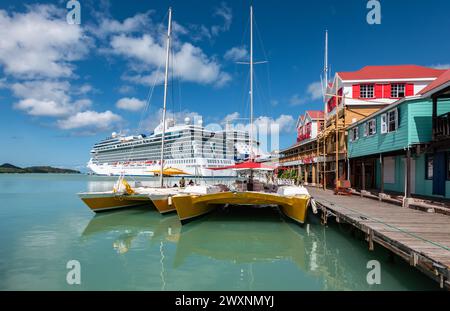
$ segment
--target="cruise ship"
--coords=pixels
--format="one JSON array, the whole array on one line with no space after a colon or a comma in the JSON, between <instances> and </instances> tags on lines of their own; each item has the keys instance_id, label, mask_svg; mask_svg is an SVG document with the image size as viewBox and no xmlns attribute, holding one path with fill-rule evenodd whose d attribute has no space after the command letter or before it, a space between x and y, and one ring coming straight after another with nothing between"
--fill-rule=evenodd
<instances>
[{"instance_id":1,"label":"cruise ship","mask_svg":"<svg viewBox=\"0 0 450 311\"><path fill-rule=\"evenodd\" d=\"M209 169L224 167L233 165L248 158L250 151L250 140L248 132L235 129L228 125L223 129L216 131L209 130L202 125L202 120L193 123L190 118L185 118L184 124L178 124L172 119L166 120L164 155L164 168L174 168L182 171L184 176L203 177L235 177L237 172L230 170L215 170ZM95 144L91 151L91 158L87 166L95 175L112 176L154 176L160 169L161 144L163 127L161 122L150 135L143 135L127 136L115 133L101 142ZM253 141L253 149L257 155L261 156L257 142Z\"/></svg>"}]
</instances>

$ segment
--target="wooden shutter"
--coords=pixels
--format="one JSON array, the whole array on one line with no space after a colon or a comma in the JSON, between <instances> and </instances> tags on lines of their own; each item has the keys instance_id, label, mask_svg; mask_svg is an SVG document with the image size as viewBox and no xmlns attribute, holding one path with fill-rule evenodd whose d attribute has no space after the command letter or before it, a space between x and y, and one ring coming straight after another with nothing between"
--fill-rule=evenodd
<instances>
[{"instance_id":1,"label":"wooden shutter","mask_svg":"<svg viewBox=\"0 0 450 311\"><path fill-rule=\"evenodd\" d=\"M383 85L381 84L375 84L374 89L375 87L375 98L383 98Z\"/></svg>"},{"instance_id":2,"label":"wooden shutter","mask_svg":"<svg viewBox=\"0 0 450 311\"><path fill-rule=\"evenodd\" d=\"M391 94L391 84L385 84L384 87L384 96L382 97L386 98L390 98L392 97Z\"/></svg>"},{"instance_id":3,"label":"wooden shutter","mask_svg":"<svg viewBox=\"0 0 450 311\"><path fill-rule=\"evenodd\" d=\"M410 83L407 83L405 86L405 96L414 96L414 84Z\"/></svg>"},{"instance_id":4,"label":"wooden shutter","mask_svg":"<svg viewBox=\"0 0 450 311\"><path fill-rule=\"evenodd\" d=\"M394 111L395 119L395 128L397 131L399 124L399 116L397 107Z\"/></svg>"},{"instance_id":5,"label":"wooden shutter","mask_svg":"<svg viewBox=\"0 0 450 311\"><path fill-rule=\"evenodd\" d=\"M360 98L360 85L353 85L353 98Z\"/></svg>"},{"instance_id":6,"label":"wooden shutter","mask_svg":"<svg viewBox=\"0 0 450 311\"><path fill-rule=\"evenodd\" d=\"M381 132L382 134L387 133L387 115L386 113L381 115Z\"/></svg>"}]
</instances>

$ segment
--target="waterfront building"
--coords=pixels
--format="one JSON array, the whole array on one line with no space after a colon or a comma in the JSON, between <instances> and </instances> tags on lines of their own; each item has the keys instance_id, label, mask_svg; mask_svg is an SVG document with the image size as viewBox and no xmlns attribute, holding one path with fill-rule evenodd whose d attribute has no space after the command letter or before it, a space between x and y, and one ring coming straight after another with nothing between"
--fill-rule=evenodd
<instances>
[{"instance_id":1,"label":"waterfront building","mask_svg":"<svg viewBox=\"0 0 450 311\"><path fill-rule=\"evenodd\" d=\"M310 184L314 185L319 182L316 167L320 160L317 148L317 136L323 129L324 116L323 111L307 110L304 115L299 116L297 124L297 140L294 145L280 152L282 156L280 158L281 166L287 169L297 170L299 178L306 184Z\"/></svg>"},{"instance_id":2,"label":"waterfront building","mask_svg":"<svg viewBox=\"0 0 450 311\"><path fill-rule=\"evenodd\" d=\"M432 83L420 90L418 95L403 98L371 115L348 126L347 132L349 167L349 176L354 188L362 190L375 190L381 193L402 193L406 199L414 195L441 198L450 198L450 71L446 71Z\"/></svg>"},{"instance_id":3,"label":"waterfront building","mask_svg":"<svg viewBox=\"0 0 450 311\"><path fill-rule=\"evenodd\" d=\"M301 180L307 183L323 185L324 181L329 188L335 185L336 177L343 179L350 179L350 163L348 159L348 127L386 107L404 98L416 96L446 71L415 65L396 65L394 66L368 66L353 72L337 72L332 81L326 88L324 113L322 112L319 120L310 120L307 113L299 117L297 124L297 141L293 146L281 151L280 161L282 166L289 169L297 169Z\"/></svg>"}]
</instances>

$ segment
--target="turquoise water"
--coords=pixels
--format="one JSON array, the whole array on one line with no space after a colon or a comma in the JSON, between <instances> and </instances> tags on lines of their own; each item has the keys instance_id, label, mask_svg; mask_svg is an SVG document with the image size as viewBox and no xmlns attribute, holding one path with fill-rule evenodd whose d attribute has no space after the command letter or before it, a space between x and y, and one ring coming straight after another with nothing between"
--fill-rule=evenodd
<instances>
[{"instance_id":1,"label":"turquoise water","mask_svg":"<svg viewBox=\"0 0 450 311\"><path fill-rule=\"evenodd\" d=\"M351 236L347 229L332 224L327 229L314 220L309 225L301 227L286 220L274 209L236 209L217 212L181 227L176 215L162 216L149 207L106 213L96 216L78 199L75 193L89 189L109 187L113 179L79 175L0 175L0 290L431 290L439 289L436 284L399 259L390 260L388 253L376 246L375 252L369 252L364 241ZM81 285L68 285L66 279L67 270L66 265L69 260L79 260L81 267ZM369 285L365 279L369 270L366 266L369 260L379 260L381 267L381 285Z\"/></svg>"}]
</instances>

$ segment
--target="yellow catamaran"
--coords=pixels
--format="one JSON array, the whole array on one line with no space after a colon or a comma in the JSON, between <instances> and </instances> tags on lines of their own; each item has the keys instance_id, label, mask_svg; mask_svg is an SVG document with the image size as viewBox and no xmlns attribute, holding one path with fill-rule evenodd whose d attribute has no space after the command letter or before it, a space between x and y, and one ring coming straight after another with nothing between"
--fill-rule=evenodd
<instances>
[{"instance_id":1,"label":"yellow catamaran","mask_svg":"<svg viewBox=\"0 0 450 311\"><path fill-rule=\"evenodd\" d=\"M264 186L260 189L255 189L254 175L255 171L273 171L275 168L256 162L253 152L253 78L254 74L253 67L254 63L253 58L253 7L250 6L250 93L250 156L249 161L239 164L218 169L231 169L239 171L244 171L248 173L248 181L244 187L238 187L233 190L228 189L224 191L220 191L205 187L203 193L197 189L197 193L190 193L190 189L186 189L184 192L174 196L172 200L181 221L185 222L196 217L203 215L211 211L218 206L228 205L231 206L248 205L255 206L278 205L282 213L299 223L304 223L310 199L308 192L305 188L293 186L275 187L268 187L271 191L264 190Z\"/></svg>"}]
</instances>

